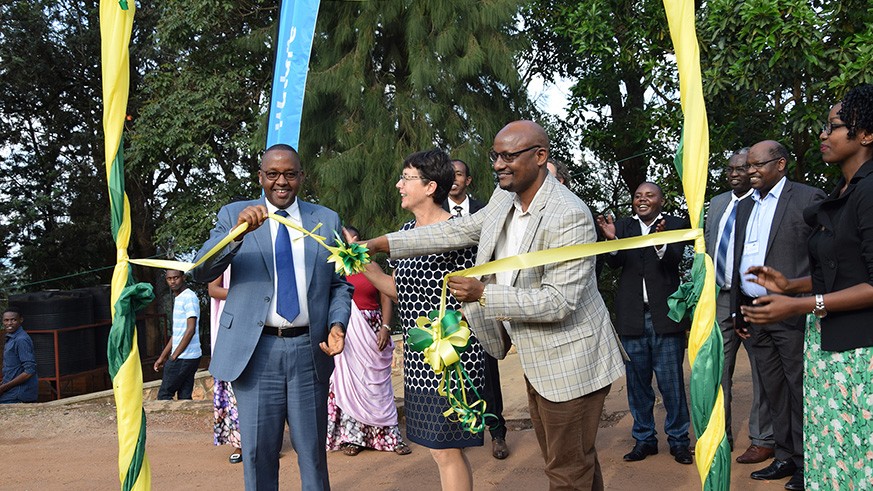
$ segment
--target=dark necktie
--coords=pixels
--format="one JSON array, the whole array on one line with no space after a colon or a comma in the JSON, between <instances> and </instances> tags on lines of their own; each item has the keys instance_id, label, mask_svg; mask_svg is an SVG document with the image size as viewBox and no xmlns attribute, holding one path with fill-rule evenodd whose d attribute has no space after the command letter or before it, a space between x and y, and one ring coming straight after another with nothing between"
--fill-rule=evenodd
<instances>
[{"instance_id":1,"label":"dark necktie","mask_svg":"<svg viewBox=\"0 0 873 491\"><path fill-rule=\"evenodd\" d=\"M734 200L732 205L731 210L721 234L721 238L718 244L716 263L716 284L721 288L725 286L726 256L736 216L736 212L738 200Z\"/></svg>"},{"instance_id":2,"label":"dark necktie","mask_svg":"<svg viewBox=\"0 0 873 491\"><path fill-rule=\"evenodd\" d=\"M461 217L463 208L461 205L457 205L452 208L455 210L455 214L457 217Z\"/></svg>"},{"instance_id":3,"label":"dark necktie","mask_svg":"<svg viewBox=\"0 0 873 491\"><path fill-rule=\"evenodd\" d=\"M277 279L277 313L291 323L300 312L294 263L289 232L284 224L279 223L274 247ZM279 210L275 214L288 218L288 213L284 210Z\"/></svg>"}]
</instances>

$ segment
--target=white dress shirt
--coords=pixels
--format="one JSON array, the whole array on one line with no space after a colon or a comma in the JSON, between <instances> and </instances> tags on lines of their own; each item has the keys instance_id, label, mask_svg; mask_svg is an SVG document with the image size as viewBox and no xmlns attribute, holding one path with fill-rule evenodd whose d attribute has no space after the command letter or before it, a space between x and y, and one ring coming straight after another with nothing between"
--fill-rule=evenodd
<instances>
[{"instance_id":1,"label":"white dress shirt","mask_svg":"<svg viewBox=\"0 0 873 491\"><path fill-rule=\"evenodd\" d=\"M721 243L725 225L732 209L737 202L751 195L755 190L749 189L745 194L739 197L735 194L731 192L731 200L720 219L717 226L718 233L716 237L715 247L714 270L717 269L718 248ZM735 236L735 226L731 231L728 239L728 243L725 261L724 284L721 291L727 291L731 289L734 258Z\"/></svg>"},{"instance_id":2,"label":"white dress shirt","mask_svg":"<svg viewBox=\"0 0 873 491\"><path fill-rule=\"evenodd\" d=\"M309 325L308 305L306 287L305 252L304 234L287 226L291 242L299 304L299 315L294 319L288 320L278 314L276 309L277 287L275 241L279 226L285 226L276 220L268 219L271 235L271 243L273 247L273 294L270 301L269 312L265 321L267 325L280 328L305 326ZM284 210L289 214L288 219L293 223L302 226L302 222L298 200L296 200ZM275 213L280 210L267 200L266 206L269 213Z\"/></svg>"}]
</instances>

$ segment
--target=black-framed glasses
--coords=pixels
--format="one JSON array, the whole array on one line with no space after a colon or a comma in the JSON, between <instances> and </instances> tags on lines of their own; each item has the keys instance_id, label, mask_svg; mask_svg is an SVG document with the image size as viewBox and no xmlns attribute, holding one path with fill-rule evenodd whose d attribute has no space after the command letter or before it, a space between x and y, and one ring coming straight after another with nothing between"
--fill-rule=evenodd
<instances>
[{"instance_id":1,"label":"black-framed glasses","mask_svg":"<svg viewBox=\"0 0 873 491\"><path fill-rule=\"evenodd\" d=\"M426 179L420 176L409 176L402 174L400 174L398 178L401 181L405 184L410 181L416 180L420 180L424 183L429 182L428 179Z\"/></svg>"},{"instance_id":2,"label":"black-framed glasses","mask_svg":"<svg viewBox=\"0 0 873 491\"><path fill-rule=\"evenodd\" d=\"M298 179L302 174L302 172L294 171L279 172L275 171L265 171L259 168L259 172L262 172L268 181L277 181L280 175L284 176L286 180L290 182Z\"/></svg>"},{"instance_id":3,"label":"black-framed glasses","mask_svg":"<svg viewBox=\"0 0 873 491\"><path fill-rule=\"evenodd\" d=\"M535 145L516 152L495 152L492 148L488 155L492 162L496 162L499 156L505 163L511 163L519 156L523 153L533 149L542 148L542 145Z\"/></svg>"},{"instance_id":4,"label":"black-framed glasses","mask_svg":"<svg viewBox=\"0 0 873 491\"><path fill-rule=\"evenodd\" d=\"M822 125L821 131L830 136L834 129L841 127L845 127L848 125L845 123L835 123L828 121Z\"/></svg>"},{"instance_id":5,"label":"black-framed glasses","mask_svg":"<svg viewBox=\"0 0 873 491\"><path fill-rule=\"evenodd\" d=\"M768 163L780 160L783 157L778 157L766 161L760 162L747 162L747 166L746 164L747 169L753 167L756 169L760 169L767 165Z\"/></svg>"}]
</instances>

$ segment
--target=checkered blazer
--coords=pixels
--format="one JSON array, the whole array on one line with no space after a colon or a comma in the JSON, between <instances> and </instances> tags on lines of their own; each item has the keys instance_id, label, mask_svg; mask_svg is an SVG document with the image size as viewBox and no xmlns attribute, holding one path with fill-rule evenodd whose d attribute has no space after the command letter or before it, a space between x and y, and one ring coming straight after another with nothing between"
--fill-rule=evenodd
<instances>
[{"instance_id":1,"label":"checkered blazer","mask_svg":"<svg viewBox=\"0 0 873 491\"><path fill-rule=\"evenodd\" d=\"M607 386L624 374L624 367L617 340L608 312L598 290L594 271L595 257L589 257L515 271L510 286L489 283L489 278L481 278L487 285L485 307L473 302L463 304L463 311L471 328L483 346L491 355L503 359L508 348L504 340L501 321L510 321L512 342L516 345L526 377L539 394L552 402L562 402L577 398ZM475 214L408 231L387 234L392 258L412 257L451 250L478 244L477 265L491 261L501 232L516 195L497 188L487 206ZM523 253L596 241L593 218L587 205L549 174L530 207L532 217L518 251Z\"/></svg>"}]
</instances>

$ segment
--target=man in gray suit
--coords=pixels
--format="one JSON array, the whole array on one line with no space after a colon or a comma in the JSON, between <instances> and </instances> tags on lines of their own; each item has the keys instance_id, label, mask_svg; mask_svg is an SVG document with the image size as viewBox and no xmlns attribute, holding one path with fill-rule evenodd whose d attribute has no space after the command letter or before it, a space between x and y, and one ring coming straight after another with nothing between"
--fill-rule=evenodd
<instances>
[{"instance_id":1,"label":"man in gray suit","mask_svg":"<svg viewBox=\"0 0 873 491\"><path fill-rule=\"evenodd\" d=\"M747 159L749 179L755 191L750 199L738 203L731 302L737 331L742 338L750 337L752 349L762 386L769 403L775 443L775 459L768 467L751 473L753 479L774 480L792 476L784 488L794 491L804 489L804 457L802 431L802 396L804 316L794 316L776 324L767 325L749 324L742 318L741 307L770 292L741 275L750 267L765 265L782 272L789 278L808 276L810 272L807 241L813 229L803 219L803 209L826 198L821 190L787 180L788 151L776 141L763 141L751 147Z\"/></svg>"},{"instance_id":2,"label":"man in gray suit","mask_svg":"<svg viewBox=\"0 0 873 491\"><path fill-rule=\"evenodd\" d=\"M463 303L463 311L478 340L491 355L503 359L511 341L516 345L525 373L531 418L546 465L552 489L604 489L603 480L594 444L604 400L613 382L623 375L623 362L610 317L597 289L593 256L502 273L480 278L450 277L450 292ZM499 184L486 207L475 214L366 241L373 252L388 252L394 257L410 257L451 250L478 244L477 264L535 251L593 242L596 238L592 214L581 200L551 176L546 167L550 141L542 127L530 121L516 121L506 126L496 135L491 156Z\"/></svg>"},{"instance_id":3,"label":"man in gray suit","mask_svg":"<svg viewBox=\"0 0 873 491\"><path fill-rule=\"evenodd\" d=\"M753 192L749 178L747 160L749 148L744 147L732 155L724 169L731 191L717 195L711 201L705 223L705 235L706 251L713 260L716 273L716 283L719 288L716 306L716 319L723 337L724 357L722 384L726 417L726 433L732 451L734 446L731 421L732 377L740 344L744 346L750 360L753 388L753 401L749 418L749 437L752 443L745 452L735 460L739 463L759 463L772 457L774 451L773 430L769 412L769 405L760 385L755 358L751 353L751 340L741 338L735 330L730 305L730 291L733 284L734 232L738 204L742 200L750 197Z\"/></svg>"},{"instance_id":4,"label":"man in gray suit","mask_svg":"<svg viewBox=\"0 0 873 491\"><path fill-rule=\"evenodd\" d=\"M265 151L258 174L265 196L256 200L232 203L221 208L216 225L197 257L201 257L238 225L247 224L246 232L192 272L196 281L207 282L219 277L230 264L233 272L209 370L216 378L232 382L238 405L246 490L278 489L279 456L286 420L289 427L290 440L297 454L303 490L328 490L330 486L326 461L327 401L329 379L334 366L332 357L343 350L345 327L350 315L352 288L327 262L329 252L311 239L293 240L302 236L299 232L272 219L265 224L268 212L283 216L310 231L322 223L321 233L328 236L341 229L339 217L332 210L295 199L304 175L296 150L280 143Z\"/></svg>"}]
</instances>

